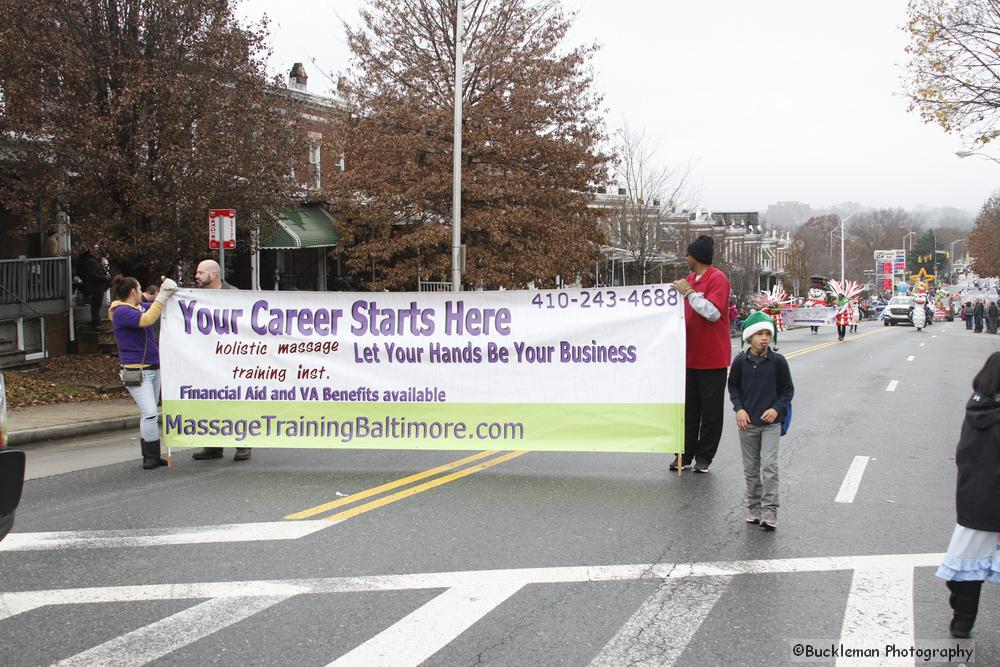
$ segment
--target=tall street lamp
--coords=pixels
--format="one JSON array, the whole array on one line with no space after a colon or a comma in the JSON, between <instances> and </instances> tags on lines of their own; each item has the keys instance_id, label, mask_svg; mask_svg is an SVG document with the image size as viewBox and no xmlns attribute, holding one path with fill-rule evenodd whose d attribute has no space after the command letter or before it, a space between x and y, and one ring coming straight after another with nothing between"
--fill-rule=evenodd
<instances>
[{"instance_id":1,"label":"tall street lamp","mask_svg":"<svg viewBox=\"0 0 1000 667\"><path fill-rule=\"evenodd\" d=\"M993 156L987 154L974 151L958 151L954 153L958 157L963 159L972 156L978 156L995 162L1000 163L1000 159Z\"/></svg>"},{"instance_id":2,"label":"tall street lamp","mask_svg":"<svg viewBox=\"0 0 1000 667\"><path fill-rule=\"evenodd\" d=\"M841 218L840 225L841 240L840 263L841 269L840 276L841 284L843 284L845 279L845 230L844 226L846 222L855 216L862 213L871 212L873 209L863 209L851 214L845 218Z\"/></svg>"},{"instance_id":3,"label":"tall street lamp","mask_svg":"<svg viewBox=\"0 0 1000 667\"><path fill-rule=\"evenodd\" d=\"M451 291L456 292L461 291L461 188L462 118L463 80L463 1L459 0L456 4L455 61L454 105L453 183L453 222L452 245L452 280Z\"/></svg>"},{"instance_id":4,"label":"tall street lamp","mask_svg":"<svg viewBox=\"0 0 1000 667\"><path fill-rule=\"evenodd\" d=\"M967 240L966 238L962 238L951 242L949 256L951 264L952 270L954 272L955 261L955 257L954 246L958 243L963 242Z\"/></svg>"}]
</instances>

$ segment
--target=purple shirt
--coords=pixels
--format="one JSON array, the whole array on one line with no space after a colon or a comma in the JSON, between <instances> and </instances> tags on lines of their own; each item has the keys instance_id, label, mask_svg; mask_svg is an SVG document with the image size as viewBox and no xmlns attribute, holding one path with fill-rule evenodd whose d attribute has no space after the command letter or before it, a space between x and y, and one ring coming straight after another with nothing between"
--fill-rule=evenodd
<instances>
[{"instance_id":1,"label":"purple shirt","mask_svg":"<svg viewBox=\"0 0 1000 667\"><path fill-rule=\"evenodd\" d=\"M159 357L158 340L154 326L144 327L139 327L139 320L143 313L151 306L147 303L141 303L138 310L128 305L119 305L113 310L111 318L115 337L118 347L121 364L136 364L159 365Z\"/></svg>"}]
</instances>

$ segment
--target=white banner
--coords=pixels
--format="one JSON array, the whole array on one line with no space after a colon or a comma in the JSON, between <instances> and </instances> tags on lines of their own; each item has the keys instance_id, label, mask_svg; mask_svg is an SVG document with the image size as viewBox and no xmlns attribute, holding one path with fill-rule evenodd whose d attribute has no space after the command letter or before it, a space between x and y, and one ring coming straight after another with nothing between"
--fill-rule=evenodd
<instances>
[{"instance_id":1,"label":"white banner","mask_svg":"<svg viewBox=\"0 0 1000 667\"><path fill-rule=\"evenodd\" d=\"M319 447L677 452L683 449L684 349L683 303L671 285L650 285L615 289L440 293L251 292L231 290L178 290L168 303L161 328L161 365L165 444L171 446Z\"/></svg>"},{"instance_id":2,"label":"white banner","mask_svg":"<svg viewBox=\"0 0 1000 667\"><path fill-rule=\"evenodd\" d=\"M818 307L812 308L800 307L782 311L782 316L785 323L786 327L799 326L835 326L835 321L837 309L833 307Z\"/></svg>"}]
</instances>

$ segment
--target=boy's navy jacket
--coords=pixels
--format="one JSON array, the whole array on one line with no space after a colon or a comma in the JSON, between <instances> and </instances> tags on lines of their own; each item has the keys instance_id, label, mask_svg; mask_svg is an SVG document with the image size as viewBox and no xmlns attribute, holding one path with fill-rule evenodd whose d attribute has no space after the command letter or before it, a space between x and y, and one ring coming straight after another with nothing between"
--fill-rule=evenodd
<instances>
[{"instance_id":1,"label":"boy's navy jacket","mask_svg":"<svg viewBox=\"0 0 1000 667\"><path fill-rule=\"evenodd\" d=\"M967 404L966 412L956 453L956 463L958 470L958 480L956 497L957 523L962 526L981 531L1000 532L1000 403L997 398L974 393Z\"/></svg>"},{"instance_id":2,"label":"boy's navy jacket","mask_svg":"<svg viewBox=\"0 0 1000 667\"><path fill-rule=\"evenodd\" d=\"M780 354L769 349L765 357L759 358L750 355L749 351L739 353L732 362L728 382L729 392L734 411L745 409L750 417L751 424L759 426L767 425L761 419L762 414L771 407L778 411L778 419L773 423L780 423L793 397L794 388L786 359Z\"/></svg>"}]
</instances>

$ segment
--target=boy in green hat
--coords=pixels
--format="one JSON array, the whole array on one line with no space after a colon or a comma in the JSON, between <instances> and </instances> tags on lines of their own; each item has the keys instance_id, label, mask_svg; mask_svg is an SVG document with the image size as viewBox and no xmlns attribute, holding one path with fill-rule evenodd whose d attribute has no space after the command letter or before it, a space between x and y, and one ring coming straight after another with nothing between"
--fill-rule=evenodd
<instances>
[{"instance_id":1,"label":"boy in green hat","mask_svg":"<svg viewBox=\"0 0 1000 667\"><path fill-rule=\"evenodd\" d=\"M776 329L773 319L759 311L753 311L743 322L742 339L750 348L734 357L729 374L728 389L736 416L747 488L748 523L761 526L765 530L775 530L777 526L778 492L778 446L781 433L781 423L790 406L794 391L788 363L783 356L772 349L772 343L776 343Z\"/></svg>"}]
</instances>

